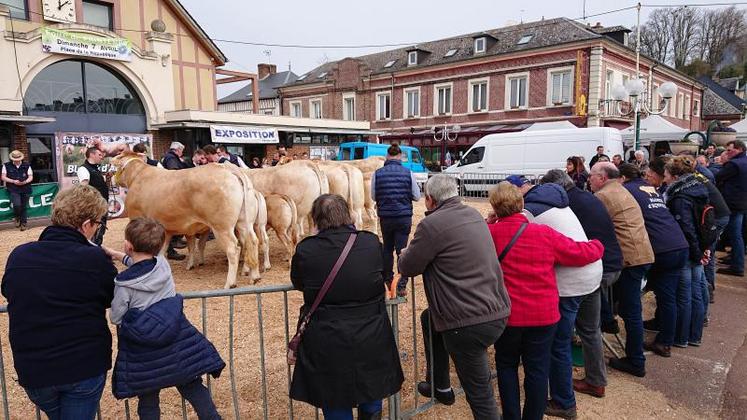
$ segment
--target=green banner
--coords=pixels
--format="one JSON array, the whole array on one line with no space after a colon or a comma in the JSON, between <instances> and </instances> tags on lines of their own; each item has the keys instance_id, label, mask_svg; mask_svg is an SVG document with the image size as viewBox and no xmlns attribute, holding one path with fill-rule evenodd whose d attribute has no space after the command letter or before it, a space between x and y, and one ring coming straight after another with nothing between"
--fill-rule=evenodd
<instances>
[{"instance_id":1,"label":"green banner","mask_svg":"<svg viewBox=\"0 0 747 420\"><path fill-rule=\"evenodd\" d=\"M122 38L111 38L98 36L43 27L41 31L42 33L42 48L44 52L82 56L123 61L131 61L132 49L131 43L128 39Z\"/></svg>"},{"instance_id":2,"label":"green banner","mask_svg":"<svg viewBox=\"0 0 747 420\"><path fill-rule=\"evenodd\" d=\"M59 190L59 185L56 183L32 184L32 193L27 204L27 214L28 218L49 217L51 214L52 204ZM6 188L0 188L0 222L13 221L14 215L11 205L9 194Z\"/></svg>"}]
</instances>

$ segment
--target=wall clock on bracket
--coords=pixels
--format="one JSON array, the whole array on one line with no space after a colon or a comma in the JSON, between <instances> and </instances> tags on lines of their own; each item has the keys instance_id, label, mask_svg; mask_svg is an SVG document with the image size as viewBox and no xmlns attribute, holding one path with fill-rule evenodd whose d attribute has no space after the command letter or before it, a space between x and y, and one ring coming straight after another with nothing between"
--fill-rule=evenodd
<instances>
[{"instance_id":1,"label":"wall clock on bracket","mask_svg":"<svg viewBox=\"0 0 747 420\"><path fill-rule=\"evenodd\" d=\"M43 13L44 19L49 21L73 23L76 21L76 5L75 7L76 0L43 0Z\"/></svg>"}]
</instances>

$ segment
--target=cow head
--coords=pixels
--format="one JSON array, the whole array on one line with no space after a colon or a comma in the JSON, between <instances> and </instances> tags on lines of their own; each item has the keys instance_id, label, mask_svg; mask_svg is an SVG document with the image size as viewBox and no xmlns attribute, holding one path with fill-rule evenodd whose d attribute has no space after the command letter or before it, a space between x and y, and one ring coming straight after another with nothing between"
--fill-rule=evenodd
<instances>
[{"instance_id":1,"label":"cow head","mask_svg":"<svg viewBox=\"0 0 747 420\"><path fill-rule=\"evenodd\" d=\"M128 181L126 171L131 164L134 166L141 165L145 165L140 154L129 151L124 151L124 152L112 158L110 162L116 169L113 179L116 184L127 188Z\"/></svg>"}]
</instances>

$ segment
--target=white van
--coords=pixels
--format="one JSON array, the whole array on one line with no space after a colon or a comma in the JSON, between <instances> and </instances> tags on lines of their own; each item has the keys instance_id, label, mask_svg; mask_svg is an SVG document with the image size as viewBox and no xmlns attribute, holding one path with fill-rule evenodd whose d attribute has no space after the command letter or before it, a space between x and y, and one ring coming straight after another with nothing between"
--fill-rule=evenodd
<instances>
[{"instance_id":1,"label":"white van","mask_svg":"<svg viewBox=\"0 0 747 420\"><path fill-rule=\"evenodd\" d=\"M444 170L444 173L453 174L464 181L464 188L485 191L489 185L497 182L500 175L504 177L511 174L542 175L551 169L565 169L567 158L571 156L583 156L586 160L587 169L591 159L596 153L597 146L604 146L605 154L611 158L616 154L624 155L623 141L619 129L598 127L600 128L583 128L529 131L488 135L480 139L472 146L458 163ZM487 174L499 174L491 177Z\"/></svg>"}]
</instances>

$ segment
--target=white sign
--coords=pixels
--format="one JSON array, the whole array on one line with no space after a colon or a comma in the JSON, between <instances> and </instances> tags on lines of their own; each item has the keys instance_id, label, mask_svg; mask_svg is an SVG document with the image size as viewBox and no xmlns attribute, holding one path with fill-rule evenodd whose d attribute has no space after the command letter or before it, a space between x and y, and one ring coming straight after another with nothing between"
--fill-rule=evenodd
<instances>
[{"instance_id":1,"label":"white sign","mask_svg":"<svg viewBox=\"0 0 747 420\"><path fill-rule=\"evenodd\" d=\"M42 30L42 48L44 52L82 56L124 61L131 61L132 49L131 43L128 39L122 38L110 38L43 27Z\"/></svg>"},{"instance_id":2,"label":"white sign","mask_svg":"<svg viewBox=\"0 0 747 420\"><path fill-rule=\"evenodd\" d=\"M279 143L278 129L261 127L233 126L224 126L212 125L210 128L213 143L255 144L275 144Z\"/></svg>"}]
</instances>

